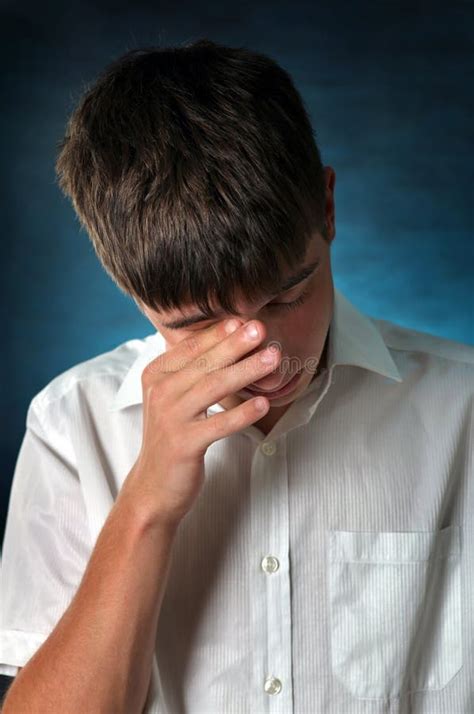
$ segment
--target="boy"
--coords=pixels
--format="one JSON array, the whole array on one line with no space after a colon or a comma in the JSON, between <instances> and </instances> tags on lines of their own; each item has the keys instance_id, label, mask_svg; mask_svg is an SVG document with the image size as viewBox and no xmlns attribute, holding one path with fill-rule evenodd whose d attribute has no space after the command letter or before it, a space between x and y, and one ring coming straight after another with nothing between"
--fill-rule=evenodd
<instances>
[{"instance_id":1,"label":"boy","mask_svg":"<svg viewBox=\"0 0 474 714\"><path fill-rule=\"evenodd\" d=\"M71 200L103 266L119 288L132 297L157 331L142 340L133 339L58 376L33 398L13 480L3 554L2 673L17 676L5 699L4 712L223 713L466 713L474 711L474 557L472 441L473 348L362 315L333 285L329 249L335 235L334 170L323 166L304 105L288 74L264 55L203 40L180 48L134 50L112 63L85 94L71 118L56 164L60 185ZM227 333L228 317L238 321ZM266 346L270 362L260 360Z\"/></svg>"}]
</instances>

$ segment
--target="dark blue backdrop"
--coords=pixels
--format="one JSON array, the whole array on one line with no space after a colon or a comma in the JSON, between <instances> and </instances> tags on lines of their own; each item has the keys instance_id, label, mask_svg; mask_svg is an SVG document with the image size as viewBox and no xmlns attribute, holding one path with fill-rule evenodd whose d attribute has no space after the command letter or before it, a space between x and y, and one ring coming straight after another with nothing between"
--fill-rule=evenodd
<instances>
[{"instance_id":1,"label":"dark blue backdrop","mask_svg":"<svg viewBox=\"0 0 474 714\"><path fill-rule=\"evenodd\" d=\"M0 527L2 534L16 457L24 431L27 406L34 394L59 373L130 338L141 337L154 331L130 299L122 295L99 265L88 238L54 180L55 145L62 136L68 116L84 86L111 60L133 47L156 44L178 44L204 36L231 45L244 45L270 54L291 73L308 106L325 163L336 169L336 239L331 248L335 284L359 307L370 315L474 345L473 291L472 126L474 7L473 2L398 2L383 0L236 3L210 2L85 2L14 3L8 0L1 5L1 72L2 205L3 369Z\"/></svg>"}]
</instances>

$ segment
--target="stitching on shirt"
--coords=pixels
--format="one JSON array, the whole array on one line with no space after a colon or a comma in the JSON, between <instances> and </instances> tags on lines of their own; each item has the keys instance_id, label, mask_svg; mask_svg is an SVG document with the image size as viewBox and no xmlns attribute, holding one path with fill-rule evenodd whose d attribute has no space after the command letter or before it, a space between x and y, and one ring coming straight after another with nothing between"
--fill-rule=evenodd
<instances>
[{"instance_id":1,"label":"stitching on shirt","mask_svg":"<svg viewBox=\"0 0 474 714\"><path fill-rule=\"evenodd\" d=\"M75 386L81 383L101 377L121 378L123 379L129 371L130 367L121 376L114 373L107 372L103 373L98 373L80 378L74 379L70 382L58 396L47 399L45 392L47 392L49 385L47 385L34 396L30 403L35 402L39 405L40 409L45 409L50 405L65 397Z\"/></svg>"}]
</instances>

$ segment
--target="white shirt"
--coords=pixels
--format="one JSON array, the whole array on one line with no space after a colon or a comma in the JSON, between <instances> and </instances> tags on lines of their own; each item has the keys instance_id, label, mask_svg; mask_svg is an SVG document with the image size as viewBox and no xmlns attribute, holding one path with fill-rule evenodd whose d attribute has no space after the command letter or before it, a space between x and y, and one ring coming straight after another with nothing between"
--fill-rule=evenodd
<instances>
[{"instance_id":1,"label":"white shirt","mask_svg":"<svg viewBox=\"0 0 474 714\"><path fill-rule=\"evenodd\" d=\"M363 315L335 288L334 315L330 326L327 367L305 390L266 437L255 425L211 445L205 456L205 482L197 501L178 528L168 582L160 615L146 714L472 714L474 710L474 475L473 460L474 348ZM123 482L138 455L142 434L141 372L147 363L165 349L164 338L157 332L142 339L132 339L57 376L31 400L13 480L3 550L0 672L12 675L29 660L55 627L77 588L97 538ZM209 413L223 408L215 403Z\"/></svg>"}]
</instances>

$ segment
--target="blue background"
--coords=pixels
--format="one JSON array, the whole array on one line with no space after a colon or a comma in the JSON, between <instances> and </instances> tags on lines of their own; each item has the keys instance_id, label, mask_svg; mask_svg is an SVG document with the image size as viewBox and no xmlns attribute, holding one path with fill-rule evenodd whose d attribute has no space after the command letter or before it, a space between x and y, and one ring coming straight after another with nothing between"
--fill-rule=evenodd
<instances>
[{"instance_id":1,"label":"blue background","mask_svg":"<svg viewBox=\"0 0 474 714\"><path fill-rule=\"evenodd\" d=\"M83 2L15 3L9 0L1 4L1 72L2 210L3 366L0 527L3 533L11 481L24 430L27 406L35 394L60 372L134 337L142 337L155 331L129 298L121 293L102 269L69 204L57 187L54 171L56 144L62 137L68 117L83 89L107 63L131 48L153 44L174 45L204 37L235 46L241 45L268 53L290 72L308 107L325 165L331 165L336 171L336 238L331 249L335 285L365 313L457 341L474 344L473 287L474 257L472 193L473 163L472 106L474 14L473 2L416 2L370 1L222 3Z\"/></svg>"}]
</instances>

